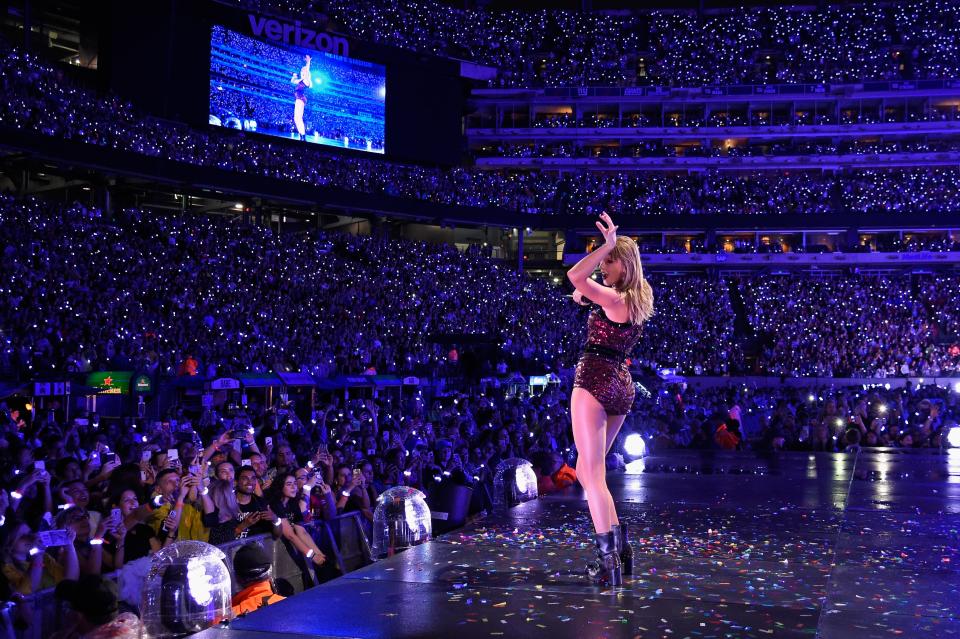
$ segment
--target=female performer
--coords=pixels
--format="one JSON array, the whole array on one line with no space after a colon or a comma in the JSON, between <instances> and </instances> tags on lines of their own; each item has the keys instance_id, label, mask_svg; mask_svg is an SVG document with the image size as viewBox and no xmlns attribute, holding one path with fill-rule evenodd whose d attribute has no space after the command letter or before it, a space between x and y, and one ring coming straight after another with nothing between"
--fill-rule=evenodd
<instances>
[{"instance_id":1,"label":"female performer","mask_svg":"<svg viewBox=\"0 0 960 639\"><path fill-rule=\"evenodd\" d=\"M577 476L585 491L596 534L597 562L589 564L588 573L597 582L617 586L622 585L622 574L632 574L632 554L624 527L620 526L613 499L606 483L605 459L633 402L635 390L625 361L640 337L642 323L653 315L653 292L643 273L638 247L632 239L615 235L617 228L608 214L604 213L596 224L606 242L588 254L568 271L567 276L576 289L574 300L581 304L592 302L600 307L591 312L588 321L587 342L577 365L571 400L571 414L574 438L578 452ZM604 285L593 282L590 277L599 265Z\"/></svg>"},{"instance_id":2,"label":"female performer","mask_svg":"<svg viewBox=\"0 0 960 639\"><path fill-rule=\"evenodd\" d=\"M291 79L291 83L296 84L295 93L295 101L294 120L299 136L300 141L305 139L305 125L303 119L303 114L307 99L306 93L307 89L312 87L312 79L310 67L311 59L310 55L304 55L305 65L301 68L299 76L294 74Z\"/></svg>"}]
</instances>

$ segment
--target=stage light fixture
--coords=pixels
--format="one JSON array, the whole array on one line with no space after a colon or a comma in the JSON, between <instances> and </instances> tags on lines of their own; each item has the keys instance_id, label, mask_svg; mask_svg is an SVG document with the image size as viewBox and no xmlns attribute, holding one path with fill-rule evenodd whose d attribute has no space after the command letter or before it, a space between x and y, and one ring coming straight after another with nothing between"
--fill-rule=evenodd
<instances>
[{"instance_id":1,"label":"stage light fixture","mask_svg":"<svg viewBox=\"0 0 960 639\"><path fill-rule=\"evenodd\" d=\"M947 433L947 441L950 447L956 448L960 448L960 427L955 426L950 428Z\"/></svg>"},{"instance_id":2,"label":"stage light fixture","mask_svg":"<svg viewBox=\"0 0 960 639\"><path fill-rule=\"evenodd\" d=\"M624 450L627 455L634 458L641 457L646 453L646 444L642 437L639 434L633 433L626 437L624 444Z\"/></svg>"}]
</instances>

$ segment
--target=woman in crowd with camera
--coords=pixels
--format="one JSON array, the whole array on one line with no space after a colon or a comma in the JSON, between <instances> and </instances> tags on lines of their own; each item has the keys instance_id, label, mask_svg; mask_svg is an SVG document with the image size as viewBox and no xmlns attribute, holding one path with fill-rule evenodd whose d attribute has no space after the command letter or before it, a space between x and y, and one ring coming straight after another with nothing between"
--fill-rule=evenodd
<instances>
[{"instance_id":1,"label":"woman in crowd with camera","mask_svg":"<svg viewBox=\"0 0 960 639\"><path fill-rule=\"evenodd\" d=\"M348 464L341 464L337 469L334 484L334 488L337 499L337 510L339 515L348 512L359 511L372 522L373 514L369 494L365 488L365 480L363 474L357 469L353 468Z\"/></svg>"},{"instance_id":2,"label":"woman in crowd with camera","mask_svg":"<svg viewBox=\"0 0 960 639\"><path fill-rule=\"evenodd\" d=\"M313 487L308 483L304 484L303 489L299 487L296 472L286 472L278 474L268 494L271 510L280 517L282 537L289 542L305 557L312 560L317 566L321 565L327 560L303 525L309 513L309 499Z\"/></svg>"},{"instance_id":3,"label":"woman in crowd with camera","mask_svg":"<svg viewBox=\"0 0 960 639\"><path fill-rule=\"evenodd\" d=\"M38 534L33 533L29 525L25 523L16 523L9 532L3 548L3 559L2 572L3 576L14 592L28 595L43 589L52 587L64 579L78 579L80 574L80 567L74 543L76 534L73 530L67 530L65 534L67 543L49 552L43 545ZM57 559L51 552L57 554Z\"/></svg>"}]
</instances>

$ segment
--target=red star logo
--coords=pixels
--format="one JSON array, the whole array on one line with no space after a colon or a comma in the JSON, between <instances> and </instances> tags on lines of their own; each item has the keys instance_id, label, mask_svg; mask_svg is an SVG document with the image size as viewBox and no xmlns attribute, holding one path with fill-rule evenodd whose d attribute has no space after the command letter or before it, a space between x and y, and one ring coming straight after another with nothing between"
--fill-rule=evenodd
<instances>
[{"instance_id":1,"label":"red star logo","mask_svg":"<svg viewBox=\"0 0 960 639\"><path fill-rule=\"evenodd\" d=\"M111 386L113 382L113 380L111 376L106 376L103 381L105 386Z\"/></svg>"}]
</instances>

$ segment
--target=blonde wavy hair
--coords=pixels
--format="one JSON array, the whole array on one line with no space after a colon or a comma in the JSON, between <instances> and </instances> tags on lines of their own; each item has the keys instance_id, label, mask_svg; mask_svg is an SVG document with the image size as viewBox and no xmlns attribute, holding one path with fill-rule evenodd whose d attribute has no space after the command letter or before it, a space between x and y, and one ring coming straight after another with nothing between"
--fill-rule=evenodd
<instances>
[{"instance_id":1,"label":"blonde wavy hair","mask_svg":"<svg viewBox=\"0 0 960 639\"><path fill-rule=\"evenodd\" d=\"M619 236L613 249L608 256L615 260L620 260L622 267L622 276L613 288L622 294L629 313L629 321L633 324L641 324L654 315L654 297L652 287L644 276L638 246L630 237Z\"/></svg>"}]
</instances>

